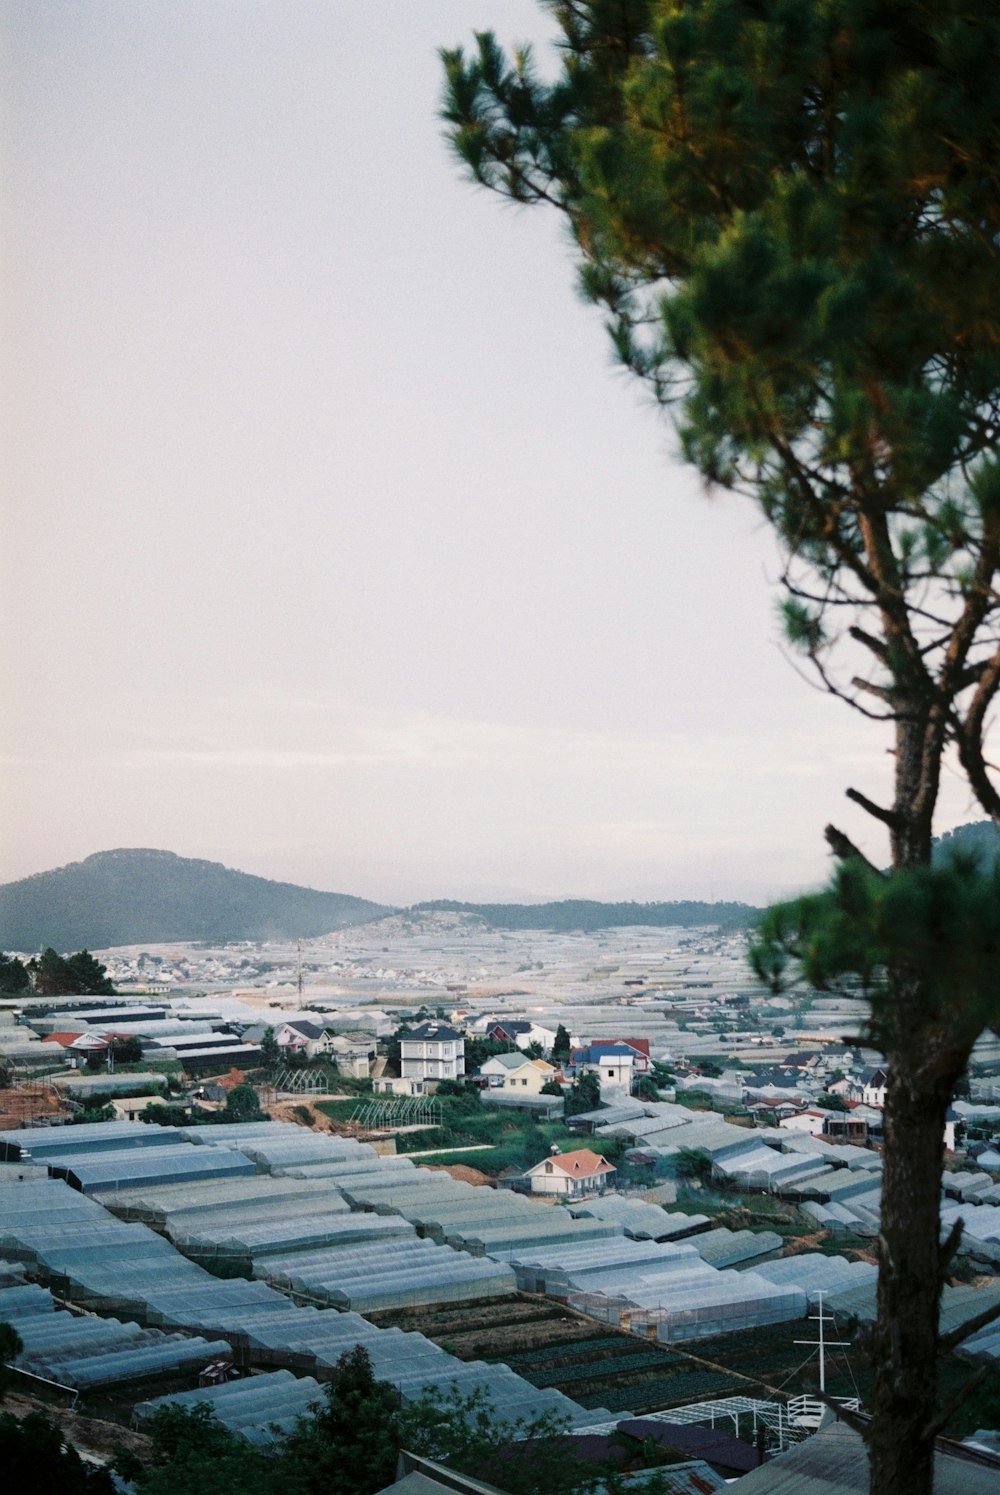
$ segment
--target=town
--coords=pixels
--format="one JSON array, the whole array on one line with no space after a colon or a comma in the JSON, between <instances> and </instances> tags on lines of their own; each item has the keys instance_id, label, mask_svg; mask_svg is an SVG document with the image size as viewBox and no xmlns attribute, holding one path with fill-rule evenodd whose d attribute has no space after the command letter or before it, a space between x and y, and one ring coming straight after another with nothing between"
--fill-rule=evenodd
<instances>
[{"instance_id":1,"label":"town","mask_svg":"<svg viewBox=\"0 0 1000 1495\"><path fill-rule=\"evenodd\" d=\"M141 1440L158 1408L207 1401L225 1426L253 1442L310 1410L346 1348L363 1343L380 1375L411 1400L447 1383L463 1395L480 1388L504 1417L550 1411L613 1458L622 1434L676 1451L701 1490L750 1477L760 1462L817 1434L827 1395L850 1412L868 1393L864 1336L875 1315L885 1059L858 1041L859 1001L850 995L796 989L773 997L747 975L743 935L686 929L615 928L594 934L494 930L473 915L409 912L312 940L206 949L182 945L98 952L117 991L107 996L18 994L0 1004L2 1214L0 1314L20 1335L15 1386L42 1391ZM947 1122L942 1227L965 1224L940 1311L947 1330L1000 1304L1000 1049L982 1039ZM1000 1385L1000 1329L994 1320L963 1341L944 1366L956 1384L974 1364ZM965 1438L984 1441L975 1399L967 1407Z\"/></svg>"}]
</instances>

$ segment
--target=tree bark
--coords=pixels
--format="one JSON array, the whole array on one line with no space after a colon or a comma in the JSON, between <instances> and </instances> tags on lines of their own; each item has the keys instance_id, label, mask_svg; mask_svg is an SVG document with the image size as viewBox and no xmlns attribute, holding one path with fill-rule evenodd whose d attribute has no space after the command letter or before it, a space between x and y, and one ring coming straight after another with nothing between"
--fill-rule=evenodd
<instances>
[{"instance_id":1,"label":"tree bark","mask_svg":"<svg viewBox=\"0 0 1000 1495\"><path fill-rule=\"evenodd\" d=\"M926 1076L926 1056L896 1054L892 1055L884 1115L885 1131L877 1321L873 1349L874 1394L873 1427L878 1431L870 1446L872 1495L931 1495L933 1484L933 1436L929 1433L935 1410L939 1304L941 1291L940 1198L945 1116L956 1078L950 1064L941 1065L933 1082Z\"/></svg>"},{"instance_id":2,"label":"tree bark","mask_svg":"<svg viewBox=\"0 0 1000 1495\"><path fill-rule=\"evenodd\" d=\"M870 1495L932 1495L940 1297L943 1278L940 1215L945 1119L955 1086L966 1066L969 1048L943 1018L927 1013L916 986L908 992L904 984L879 1022L889 1074L885 1107L877 1318L873 1342L873 1406ZM931 860L932 820L939 787L942 728L940 713L925 698L910 701L897 718L892 841L893 870L928 864Z\"/></svg>"}]
</instances>

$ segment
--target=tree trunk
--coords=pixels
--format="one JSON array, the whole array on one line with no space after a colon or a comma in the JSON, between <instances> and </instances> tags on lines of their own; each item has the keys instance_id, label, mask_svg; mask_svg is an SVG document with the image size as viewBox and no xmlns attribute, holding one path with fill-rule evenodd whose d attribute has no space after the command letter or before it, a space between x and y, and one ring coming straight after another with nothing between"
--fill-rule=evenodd
<instances>
[{"instance_id":1,"label":"tree trunk","mask_svg":"<svg viewBox=\"0 0 1000 1495\"><path fill-rule=\"evenodd\" d=\"M965 1067L965 1058L932 1020L921 1016L920 994L915 989L908 998L897 995L898 1010L885 1016L885 1052L889 1074L885 1106L879 1272L873 1352L874 1397L870 1449L871 1495L933 1495L933 1429L937 1395L937 1344L941 1287L940 1202L945 1117L957 1081ZM940 722L935 711L913 699L897 720L892 852L893 870L928 864L931 859L931 828L940 775Z\"/></svg>"},{"instance_id":2,"label":"tree trunk","mask_svg":"<svg viewBox=\"0 0 1000 1495\"><path fill-rule=\"evenodd\" d=\"M892 1055L884 1115L885 1132L877 1322L873 1347L874 1397L870 1495L931 1495L933 1484L933 1437L928 1435L935 1410L940 1273L940 1199L944 1122L955 1079L945 1073L932 1087L905 1055Z\"/></svg>"}]
</instances>

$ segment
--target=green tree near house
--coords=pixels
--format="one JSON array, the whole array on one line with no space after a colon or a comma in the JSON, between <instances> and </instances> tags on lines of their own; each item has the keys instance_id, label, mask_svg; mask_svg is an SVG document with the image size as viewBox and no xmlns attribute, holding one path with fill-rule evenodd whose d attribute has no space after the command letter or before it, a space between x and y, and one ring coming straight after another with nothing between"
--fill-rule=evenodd
<instances>
[{"instance_id":1,"label":"green tree near house","mask_svg":"<svg viewBox=\"0 0 1000 1495\"><path fill-rule=\"evenodd\" d=\"M863 1037L889 1060L878 1317L873 1340L874 1406L869 1438L873 1492L929 1495L932 1473L940 1285L958 1240L939 1241L938 1206L945 1110L979 1033L1000 1024L1000 953L976 929L995 929L1000 883L968 862L940 874L930 868L932 824L947 753L985 814L1000 823L1000 792L986 752L986 727L1000 684L1000 158L999 11L984 0L557 0L551 8L563 33L558 76L543 82L526 48L508 55L484 32L471 53L445 51L446 115L453 147L478 182L518 202L543 204L562 214L575 245L583 294L603 309L617 357L674 416L682 452L708 482L749 495L783 547L781 612L787 636L824 688L879 725L891 743L894 778L886 804L853 786L846 791L888 841L868 858L833 824L825 837L842 868L825 897L775 912L758 943L757 970L776 985L799 969L817 985L859 984L872 1000Z\"/></svg>"},{"instance_id":2,"label":"green tree near house","mask_svg":"<svg viewBox=\"0 0 1000 1495\"><path fill-rule=\"evenodd\" d=\"M568 1117L598 1109L601 1102L601 1088L599 1076L591 1072L586 1072L577 1076L565 1097L564 1115Z\"/></svg>"},{"instance_id":3,"label":"green tree near house","mask_svg":"<svg viewBox=\"0 0 1000 1495\"><path fill-rule=\"evenodd\" d=\"M257 1093L253 1086L245 1082L236 1085L229 1091L225 1106L219 1114L219 1120L228 1123L241 1123L265 1119L259 1103Z\"/></svg>"},{"instance_id":4,"label":"green tree near house","mask_svg":"<svg viewBox=\"0 0 1000 1495\"><path fill-rule=\"evenodd\" d=\"M280 1048L277 1042L274 1027L269 1025L265 1028L261 1037L260 1048L261 1067L268 1078L273 1078L280 1066L281 1058Z\"/></svg>"},{"instance_id":5,"label":"green tree near house","mask_svg":"<svg viewBox=\"0 0 1000 1495\"><path fill-rule=\"evenodd\" d=\"M559 1022L551 1050L551 1058L553 1063L563 1063L568 1062L571 1049L571 1036L563 1024Z\"/></svg>"}]
</instances>

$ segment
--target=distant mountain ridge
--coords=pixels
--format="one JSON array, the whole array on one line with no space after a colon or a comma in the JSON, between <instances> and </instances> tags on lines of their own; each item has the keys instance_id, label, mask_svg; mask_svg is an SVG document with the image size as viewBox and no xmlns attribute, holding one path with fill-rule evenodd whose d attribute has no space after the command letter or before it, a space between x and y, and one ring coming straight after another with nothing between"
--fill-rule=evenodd
<instances>
[{"instance_id":1,"label":"distant mountain ridge","mask_svg":"<svg viewBox=\"0 0 1000 1495\"><path fill-rule=\"evenodd\" d=\"M48 945L60 950L105 949L109 946L204 941L221 944L245 940L310 938L380 918L400 910L357 897L314 890L229 869L222 864L155 849L135 848L97 852L84 860L0 886L0 950L32 953ZM495 929L589 930L636 925L660 927L710 925L736 930L750 924L758 910L738 902L707 903L698 901L601 903L593 900L565 899L535 904L434 901L413 905L413 913L443 911L478 915Z\"/></svg>"},{"instance_id":2,"label":"distant mountain ridge","mask_svg":"<svg viewBox=\"0 0 1000 1495\"><path fill-rule=\"evenodd\" d=\"M989 819L962 824L934 839L933 860L938 860L955 852L973 852L979 855L984 869L992 865L1000 855L1000 831Z\"/></svg>"},{"instance_id":3,"label":"distant mountain ridge","mask_svg":"<svg viewBox=\"0 0 1000 1495\"><path fill-rule=\"evenodd\" d=\"M169 851L137 848L99 852L82 861L0 886L0 949L32 952L50 944L60 950L203 940L219 943L316 936L340 928L371 921L391 911L388 907L353 896L318 891L233 870L213 861L181 857Z\"/></svg>"},{"instance_id":4,"label":"distant mountain ridge","mask_svg":"<svg viewBox=\"0 0 1000 1495\"><path fill-rule=\"evenodd\" d=\"M609 903L580 899L568 899L538 904L511 904L477 903L440 900L414 905L414 911L467 913L478 915L494 928L513 929L580 930L589 931L613 927L641 926L664 927L716 925L725 930L746 928L762 910L740 902L709 903L691 900L664 902L627 902Z\"/></svg>"}]
</instances>

